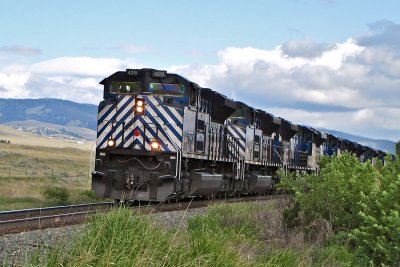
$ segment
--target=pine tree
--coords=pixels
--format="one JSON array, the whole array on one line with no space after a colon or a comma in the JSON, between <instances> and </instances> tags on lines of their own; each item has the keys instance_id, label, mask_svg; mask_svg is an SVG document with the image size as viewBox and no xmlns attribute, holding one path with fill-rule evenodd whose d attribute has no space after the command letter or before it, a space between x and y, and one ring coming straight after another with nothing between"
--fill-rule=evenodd
<instances>
[{"instance_id":1,"label":"pine tree","mask_svg":"<svg viewBox=\"0 0 400 267\"><path fill-rule=\"evenodd\" d=\"M400 139L396 144L396 154L400 156Z\"/></svg>"}]
</instances>

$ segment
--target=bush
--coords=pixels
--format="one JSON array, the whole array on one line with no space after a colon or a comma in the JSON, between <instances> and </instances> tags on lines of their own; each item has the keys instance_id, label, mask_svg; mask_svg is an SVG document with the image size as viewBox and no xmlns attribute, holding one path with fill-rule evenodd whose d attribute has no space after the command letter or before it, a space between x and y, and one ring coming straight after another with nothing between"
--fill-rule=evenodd
<instances>
[{"instance_id":1,"label":"bush","mask_svg":"<svg viewBox=\"0 0 400 267\"><path fill-rule=\"evenodd\" d=\"M50 188L46 188L44 192L44 194L46 198L46 200L52 203L53 204L60 205L64 205L69 204L69 192L66 188L62 187L54 187Z\"/></svg>"},{"instance_id":2,"label":"bush","mask_svg":"<svg viewBox=\"0 0 400 267\"><path fill-rule=\"evenodd\" d=\"M84 195L91 199L96 199L96 193L92 190L85 190L83 193Z\"/></svg>"},{"instance_id":3,"label":"bush","mask_svg":"<svg viewBox=\"0 0 400 267\"><path fill-rule=\"evenodd\" d=\"M340 232L340 238L333 237L339 245L345 245L350 248L355 257L365 262L366 257L372 264L394 266L400 262L400 212L400 160L398 155L394 160L389 155L385 160L385 164L378 163L374 167L370 162L362 163L353 155L345 153L340 156L322 158L321 170L319 174L307 174L295 179L291 176L284 176L281 172L282 180L281 187L295 194L295 205L285 212L286 225L295 227L300 219L306 236L310 237L313 222L326 220L332 225L334 233Z\"/></svg>"},{"instance_id":4,"label":"bush","mask_svg":"<svg viewBox=\"0 0 400 267\"><path fill-rule=\"evenodd\" d=\"M400 260L400 168L400 161L398 156L395 161L387 156L385 164L380 171L377 182L378 186L369 194L363 194L359 205L361 209L357 216L360 221L360 225L349 233L349 237L355 242L354 248L360 252L366 254L372 258L373 262L379 265L383 264L393 266L399 264Z\"/></svg>"},{"instance_id":5,"label":"bush","mask_svg":"<svg viewBox=\"0 0 400 267\"><path fill-rule=\"evenodd\" d=\"M375 179L377 172L370 162L362 163L354 156L348 153L345 153L338 157L326 158L322 160L322 168L319 174L306 174L300 177L296 180L289 176L284 176L282 180L282 186L295 193L295 200L299 203L303 216L303 223L306 227L316 220L320 219L324 219L331 223L334 230L347 230L355 228L360 222L356 216L360 210L360 207L356 205L362 198L363 194L367 195L372 191L375 186ZM292 222L295 219L291 218Z\"/></svg>"}]
</instances>

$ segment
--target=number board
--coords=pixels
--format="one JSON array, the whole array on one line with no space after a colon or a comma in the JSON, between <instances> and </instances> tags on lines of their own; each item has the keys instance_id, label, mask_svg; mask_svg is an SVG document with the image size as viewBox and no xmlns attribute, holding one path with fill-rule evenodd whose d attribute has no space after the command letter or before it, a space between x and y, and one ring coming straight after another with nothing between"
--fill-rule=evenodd
<instances>
[{"instance_id":1,"label":"number board","mask_svg":"<svg viewBox=\"0 0 400 267\"><path fill-rule=\"evenodd\" d=\"M167 71L153 70L151 73L152 78L167 78Z\"/></svg>"},{"instance_id":2,"label":"number board","mask_svg":"<svg viewBox=\"0 0 400 267\"><path fill-rule=\"evenodd\" d=\"M127 69L126 72L128 76L131 76L136 77L140 76L140 74L139 70L135 69Z\"/></svg>"}]
</instances>

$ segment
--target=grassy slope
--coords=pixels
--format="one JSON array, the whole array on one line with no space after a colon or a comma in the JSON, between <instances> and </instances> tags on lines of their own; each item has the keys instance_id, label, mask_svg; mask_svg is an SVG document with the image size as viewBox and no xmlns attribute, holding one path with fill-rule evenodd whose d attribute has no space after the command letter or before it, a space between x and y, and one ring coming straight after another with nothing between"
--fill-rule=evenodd
<instances>
[{"instance_id":1,"label":"grassy slope","mask_svg":"<svg viewBox=\"0 0 400 267\"><path fill-rule=\"evenodd\" d=\"M85 150L90 150L93 146L94 142L87 142L84 144L79 144L73 140L62 140L52 139L40 136L35 135L8 127L4 125L0 124L0 139L8 140L13 144L33 146L49 147L56 148L64 148L68 147L73 148Z\"/></svg>"},{"instance_id":2,"label":"grassy slope","mask_svg":"<svg viewBox=\"0 0 400 267\"><path fill-rule=\"evenodd\" d=\"M43 206L52 204L44 197L43 193L46 188L53 187L65 187L70 193L70 202L75 203L82 201L92 201L85 196L85 192L90 189L91 148L94 143L78 144L75 142L44 138L16 130L0 125L0 139L10 140L11 144L0 143L0 210L17 209Z\"/></svg>"},{"instance_id":3,"label":"grassy slope","mask_svg":"<svg viewBox=\"0 0 400 267\"><path fill-rule=\"evenodd\" d=\"M78 135L87 140L95 140L96 138L96 131L93 130L88 128L68 126L42 122L34 120L28 120L26 121L16 121L4 123L4 125L11 127L15 129L21 128L24 129L38 129L42 128L55 131L56 132L61 132L58 134L51 134L53 135L67 137L65 138L69 137L61 131L65 130L71 133Z\"/></svg>"}]
</instances>

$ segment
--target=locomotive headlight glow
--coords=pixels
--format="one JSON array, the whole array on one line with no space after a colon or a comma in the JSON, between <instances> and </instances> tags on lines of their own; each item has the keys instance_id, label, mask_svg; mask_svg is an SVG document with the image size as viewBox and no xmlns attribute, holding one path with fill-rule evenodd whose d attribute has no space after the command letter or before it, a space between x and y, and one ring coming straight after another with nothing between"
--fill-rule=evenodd
<instances>
[{"instance_id":1,"label":"locomotive headlight glow","mask_svg":"<svg viewBox=\"0 0 400 267\"><path fill-rule=\"evenodd\" d=\"M116 144L114 139L109 139L107 142L108 147L114 147L115 145Z\"/></svg>"},{"instance_id":2,"label":"locomotive headlight glow","mask_svg":"<svg viewBox=\"0 0 400 267\"><path fill-rule=\"evenodd\" d=\"M154 151L158 151L160 149L160 145L159 142L156 141L152 141L151 144L151 149Z\"/></svg>"},{"instance_id":3,"label":"locomotive headlight glow","mask_svg":"<svg viewBox=\"0 0 400 267\"><path fill-rule=\"evenodd\" d=\"M135 105L134 109L135 115L144 115L145 111L145 100L140 98L136 98L135 101Z\"/></svg>"}]
</instances>

